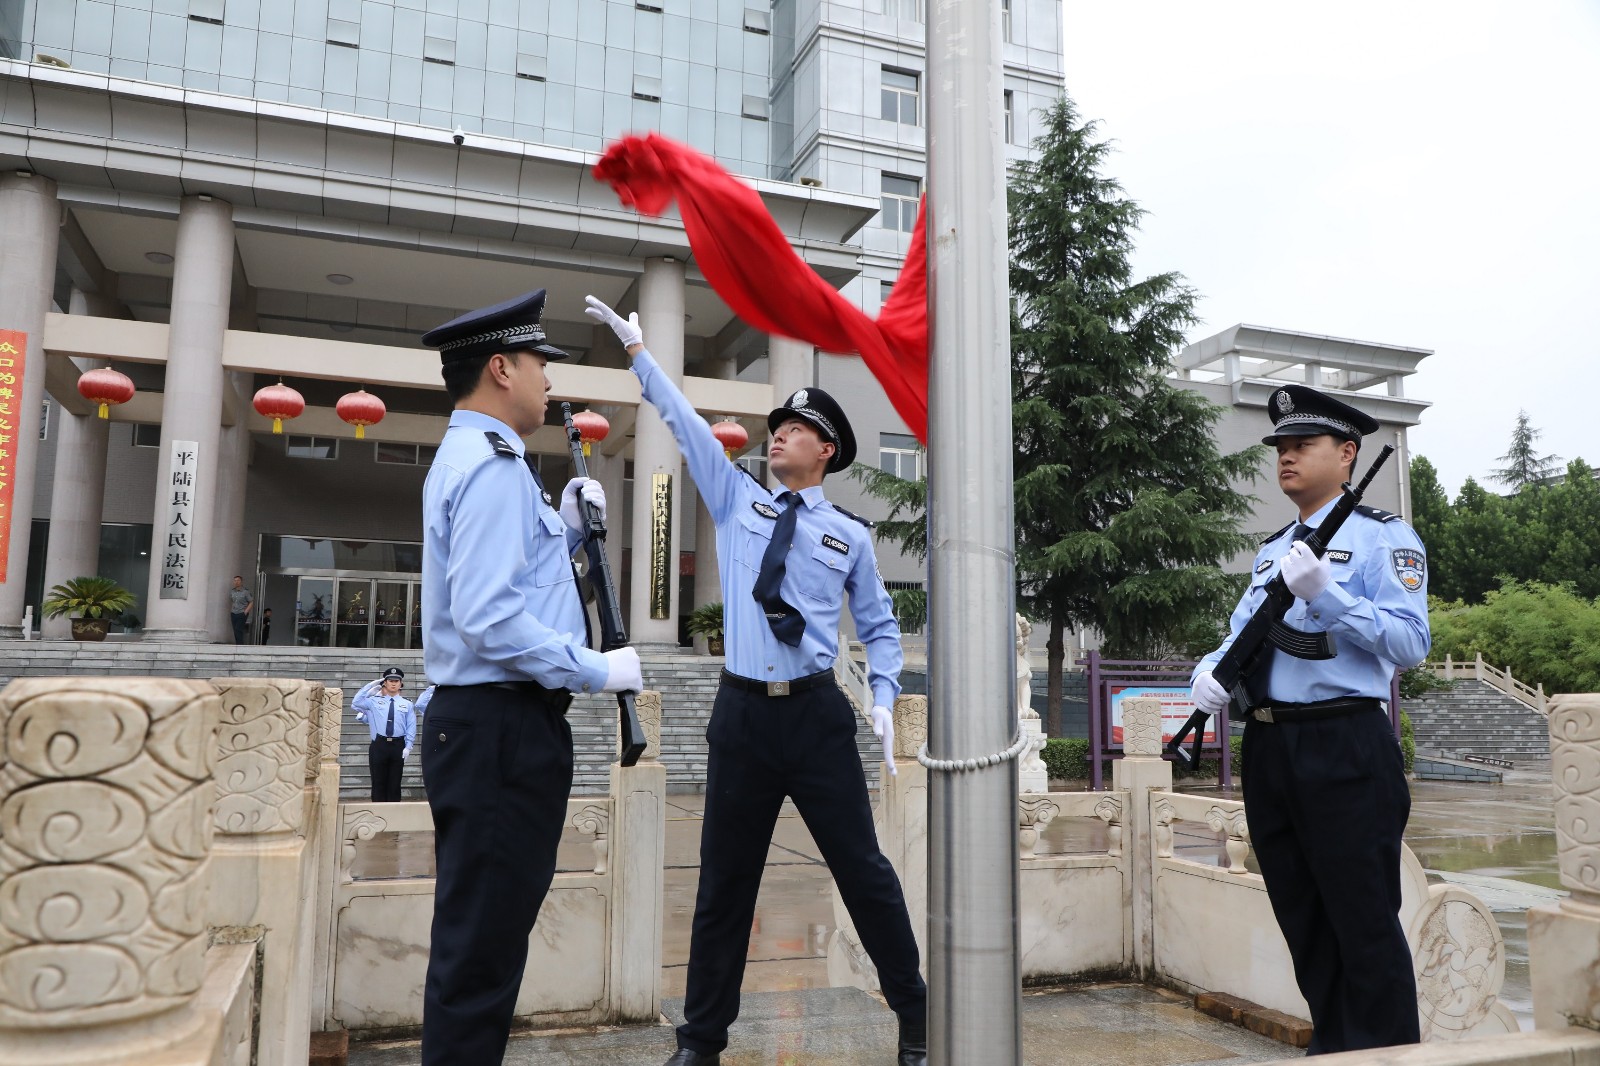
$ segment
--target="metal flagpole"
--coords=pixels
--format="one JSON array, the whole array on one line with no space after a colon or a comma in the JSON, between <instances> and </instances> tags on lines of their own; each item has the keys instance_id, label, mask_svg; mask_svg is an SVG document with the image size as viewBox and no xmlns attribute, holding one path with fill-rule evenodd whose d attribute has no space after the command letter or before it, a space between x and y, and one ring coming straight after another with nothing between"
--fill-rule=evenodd
<instances>
[{"instance_id":1,"label":"metal flagpole","mask_svg":"<svg viewBox=\"0 0 1600 1066\"><path fill-rule=\"evenodd\" d=\"M1004 166L1000 5L986 0L930 0L927 25L928 175L927 238L931 335L929 429L930 705L929 1014L930 1061L945 1066L1021 1063L1018 845L1014 623L1014 581L1006 191Z\"/></svg>"}]
</instances>

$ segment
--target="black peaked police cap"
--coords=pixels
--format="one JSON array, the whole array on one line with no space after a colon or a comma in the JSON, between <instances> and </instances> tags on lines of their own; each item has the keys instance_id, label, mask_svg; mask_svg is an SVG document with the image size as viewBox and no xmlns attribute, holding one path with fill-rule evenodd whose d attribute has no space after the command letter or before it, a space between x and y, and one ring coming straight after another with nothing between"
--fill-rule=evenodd
<instances>
[{"instance_id":1,"label":"black peaked police cap","mask_svg":"<svg viewBox=\"0 0 1600 1066\"><path fill-rule=\"evenodd\" d=\"M827 466L827 472L837 472L846 468L854 461L857 448L853 431L841 407L833 398L820 388L803 388L792 394L783 405L772 410L768 417L769 432L773 432L788 419L797 418L815 427L825 440L834 444L836 449Z\"/></svg>"},{"instance_id":2,"label":"black peaked police cap","mask_svg":"<svg viewBox=\"0 0 1600 1066\"><path fill-rule=\"evenodd\" d=\"M549 344L540 323L546 298L546 289L540 289L491 306L467 313L429 331L422 338L422 344L439 350L442 364L505 352L530 351L555 361L567 358L566 352Z\"/></svg>"},{"instance_id":3,"label":"black peaked police cap","mask_svg":"<svg viewBox=\"0 0 1600 1066\"><path fill-rule=\"evenodd\" d=\"M1374 418L1343 402L1303 385L1286 385L1276 390L1268 400L1268 412L1274 423L1273 433L1261 439L1268 446L1277 445L1279 437L1330 435L1359 444L1363 436L1377 431L1381 426Z\"/></svg>"}]
</instances>

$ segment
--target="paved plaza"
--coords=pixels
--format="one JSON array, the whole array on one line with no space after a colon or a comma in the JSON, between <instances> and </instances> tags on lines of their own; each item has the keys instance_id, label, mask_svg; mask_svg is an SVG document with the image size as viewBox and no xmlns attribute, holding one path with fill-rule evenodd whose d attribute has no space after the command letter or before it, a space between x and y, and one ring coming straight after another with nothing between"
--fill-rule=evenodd
<instances>
[{"instance_id":1,"label":"paved plaza","mask_svg":"<svg viewBox=\"0 0 1600 1066\"><path fill-rule=\"evenodd\" d=\"M731 1066L891 1063L895 1045L894 1019L878 997L853 989L829 988L825 955L833 924L832 881L801 818L786 804L772 843L749 951L742 1013L723 1061ZM1433 880L1456 882L1478 894L1494 912L1506 938L1507 963L1503 1002L1531 1029L1525 910L1558 895L1549 775L1513 771L1502 786L1413 782L1413 809L1406 839ZM1196 1012L1187 997L1126 983L1065 989L1030 989L1023 1000L1024 1061L1031 1066L1113 1063L1124 1066L1259 1062L1300 1055L1294 1049ZM670 796L666 852L663 996L668 1021L680 1020L697 873L701 795ZM513 1038L506 1063L657 1066L674 1048L672 1028L663 1026L523 1034ZM362 877L415 876L431 873L431 837L389 835L372 841L357 859ZM1049 824L1037 848L1039 854L1079 852L1105 848L1104 823L1067 819ZM416 1042L351 1044L350 1066L415 1066ZM1187 820L1178 825L1174 849L1192 860L1220 863L1226 860L1220 837ZM580 869L593 858L589 846L574 835L563 851L561 869Z\"/></svg>"}]
</instances>

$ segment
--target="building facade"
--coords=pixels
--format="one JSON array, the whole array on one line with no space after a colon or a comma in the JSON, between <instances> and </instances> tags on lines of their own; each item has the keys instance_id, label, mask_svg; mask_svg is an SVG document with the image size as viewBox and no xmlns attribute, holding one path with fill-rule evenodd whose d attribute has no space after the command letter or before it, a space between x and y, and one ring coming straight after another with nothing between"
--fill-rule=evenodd
<instances>
[{"instance_id":1,"label":"building facade","mask_svg":"<svg viewBox=\"0 0 1600 1066\"><path fill-rule=\"evenodd\" d=\"M613 339L581 314L587 292L641 316L649 345L705 416L741 420L760 444L766 411L795 388L817 384L846 399L866 460L917 473L918 453L862 362L750 331L699 277L677 217L640 218L588 174L600 150L619 134L652 129L695 146L754 184L804 261L870 314L876 311L902 262L925 169L921 0L225 0L0 0L0 327L21 338L5 418L15 445L0 457L6 572L0 584L0 636L15 636L48 587L81 573L115 576L141 597L132 614L147 640L227 639L227 584L238 573L272 615L270 644L415 647L422 479L449 412L434 357L416 338L457 312L544 286L547 331L573 358L552 368L555 397L607 413L613 427L592 465L613 499L610 548L636 640L675 643L688 605L717 599L712 532L664 426L645 405ZM1062 89L1059 0L1002 0L1009 151L1020 158L1034 133L1032 113ZM75 389L80 372L106 364L130 376L139 392L102 422ZM280 379L304 395L306 410L275 434L250 397ZM381 397L389 413L360 439L334 413L340 395L362 388ZM529 440L552 489L567 476L564 439L550 426ZM887 556L888 580L920 582L917 563ZM829 495L868 513L852 482L841 481ZM65 621L44 623L45 636L65 636Z\"/></svg>"}]
</instances>

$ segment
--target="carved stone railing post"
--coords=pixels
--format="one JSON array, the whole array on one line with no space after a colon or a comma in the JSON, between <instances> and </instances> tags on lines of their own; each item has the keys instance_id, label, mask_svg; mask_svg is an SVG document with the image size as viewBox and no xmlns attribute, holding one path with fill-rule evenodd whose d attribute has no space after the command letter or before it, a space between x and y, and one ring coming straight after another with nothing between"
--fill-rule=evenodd
<instances>
[{"instance_id":1,"label":"carved stone railing post","mask_svg":"<svg viewBox=\"0 0 1600 1066\"><path fill-rule=\"evenodd\" d=\"M222 937L257 936L262 942L259 1066L301 1066L308 1061L316 903L310 896L316 884L315 863L307 848L307 764L319 761L323 751L312 749L313 722L323 722L324 704L321 686L301 679L217 678L212 681L222 695L222 723L217 735L216 838L209 923Z\"/></svg>"},{"instance_id":2,"label":"carved stone railing post","mask_svg":"<svg viewBox=\"0 0 1600 1066\"><path fill-rule=\"evenodd\" d=\"M1113 763L1113 789L1128 793L1127 809L1123 814L1123 823L1128 837L1133 841L1128 901L1132 911L1133 963L1141 977L1151 972L1154 963L1153 898L1154 859L1151 800L1157 793L1172 788L1171 765L1162 758L1162 725L1160 700L1152 698L1130 698L1122 701L1124 758Z\"/></svg>"},{"instance_id":3,"label":"carved stone railing post","mask_svg":"<svg viewBox=\"0 0 1600 1066\"><path fill-rule=\"evenodd\" d=\"M1600 1029L1600 693L1551 696L1549 719L1558 861L1561 883L1572 894L1558 904L1531 908L1528 913L1528 937L1535 1026L1543 1030L1575 1025Z\"/></svg>"},{"instance_id":4,"label":"carved stone railing post","mask_svg":"<svg viewBox=\"0 0 1600 1066\"><path fill-rule=\"evenodd\" d=\"M1040 830L1051 822L1059 812L1059 806L1048 799L1046 794L1030 794L1019 795L1019 854L1022 859L1034 858Z\"/></svg>"},{"instance_id":5,"label":"carved stone railing post","mask_svg":"<svg viewBox=\"0 0 1600 1066\"><path fill-rule=\"evenodd\" d=\"M1226 834L1225 848L1229 863L1229 874L1242 875L1249 873L1245 861L1250 848L1250 838L1245 813L1242 809L1230 810L1215 806L1206 814L1207 825L1214 831Z\"/></svg>"},{"instance_id":6,"label":"carved stone railing post","mask_svg":"<svg viewBox=\"0 0 1600 1066\"><path fill-rule=\"evenodd\" d=\"M215 689L201 680L77 677L15 680L0 692L0 1061L10 1066L106 1061L128 1048L150 1049L152 1062L193 1036L205 1019L194 1004L206 971L206 899L212 847L213 763L219 703Z\"/></svg>"},{"instance_id":7,"label":"carved stone railing post","mask_svg":"<svg viewBox=\"0 0 1600 1066\"><path fill-rule=\"evenodd\" d=\"M597 816L586 829L596 834L596 872L610 871L611 978L608 984L608 1013L615 1022L657 1022L661 1009L662 936L664 925L664 865L666 769L659 761L662 696L658 691L644 691L635 703L648 743L646 752L632 768L612 763L609 784L609 819ZM592 808L586 807L579 817L584 818Z\"/></svg>"}]
</instances>

